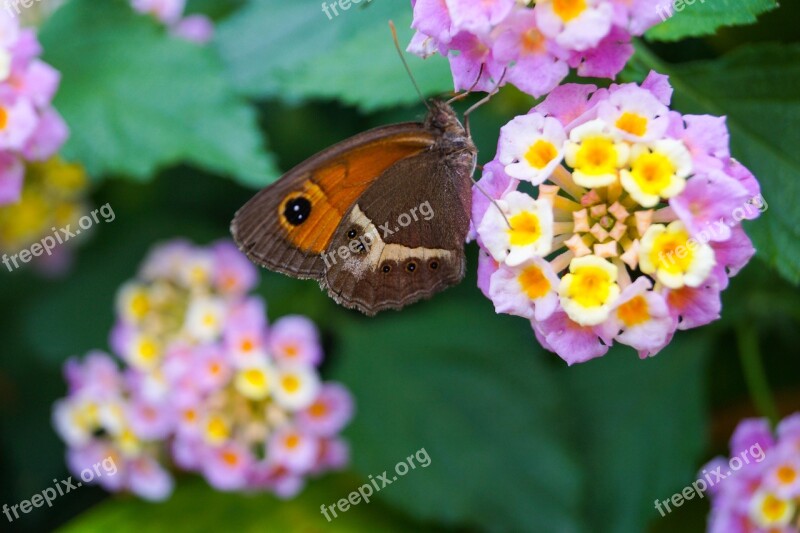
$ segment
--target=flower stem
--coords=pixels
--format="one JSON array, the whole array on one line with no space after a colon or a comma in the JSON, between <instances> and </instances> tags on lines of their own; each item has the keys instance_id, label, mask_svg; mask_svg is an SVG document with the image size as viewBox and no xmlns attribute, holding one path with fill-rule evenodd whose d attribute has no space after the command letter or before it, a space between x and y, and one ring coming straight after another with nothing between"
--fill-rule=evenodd
<instances>
[{"instance_id":1,"label":"flower stem","mask_svg":"<svg viewBox=\"0 0 800 533\"><path fill-rule=\"evenodd\" d=\"M739 352L744 375L752 399L759 413L769 419L773 426L779 421L779 414L770 389L760 352L756 328L751 323L743 321L736 328Z\"/></svg>"}]
</instances>

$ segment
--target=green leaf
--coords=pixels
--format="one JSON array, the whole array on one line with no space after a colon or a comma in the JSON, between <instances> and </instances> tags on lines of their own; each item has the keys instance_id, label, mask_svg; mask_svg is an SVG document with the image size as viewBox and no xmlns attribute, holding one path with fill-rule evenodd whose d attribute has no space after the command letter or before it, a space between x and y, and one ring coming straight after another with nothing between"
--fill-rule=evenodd
<instances>
[{"instance_id":1,"label":"green leaf","mask_svg":"<svg viewBox=\"0 0 800 533\"><path fill-rule=\"evenodd\" d=\"M396 314L382 315L375 319L351 319L331 324L341 337L334 377L350 386L358 401L358 413L350 429L355 467L362 475L392 472L394 465L423 447L432 460L428 468L413 470L380 493L415 518L494 531L586 531L639 533L659 514L652 508L655 497L666 498L693 480L705 439L705 375L709 344L702 336L679 333L673 345L656 357L642 362L631 348L617 347L603 358L569 368L555 355L540 348L527 320L494 314L490 305L469 281L463 286Z\"/></svg>"},{"instance_id":2,"label":"green leaf","mask_svg":"<svg viewBox=\"0 0 800 533\"><path fill-rule=\"evenodd\" d=\"M649 39L667 41L675 41L688 37L695 37L713 34L721 27L725 26L749 24L756 22L758 15L772 10L778 7L778 2L774 0L673 0L661 0L656 9L656 13L665 21L649 30L646 35ZM679 5L680 10L674 8Z\"/></svg>"},{"instance_id":3,"label":"green leaf","mask_svg":"<svg viewBox=\"0 0 800 533\"><path fill-rule=\"evenodd\" d=\"M760 45L740 49L719 60L667 66L644 50L639 51L641 60L670 77L675 88L674 105L683 112L727 116L733 155L752 171L759 180L768 209L757 222L746 224L746 229L753 239L760 256L773 266L788 280L795 284L800 283L800 226L798 222L800 198L800 154L797 149L800 144L800 91L800 44L788 45Z\"/></svg>"},{"instance_id":4,"label":"green leaf","mask_svg":"<svg viewBox=\"0 0 800 533\"><path fill-rule=\"evenodd\" d=\"M655 499L665 500L695 479L697 463L704 448L706 420L704 398L706 367L711 344L699 335L679 331L672 344L655 358L642 361L632 356L629 347L614 348L605 358L574 367L567 376L573 407L573 415L580 426L577 436L588 479L592 480L585 493L585 511L595 525L593 531L604 532L643 531L645 523L661 517L652 504Z\"/></svg>"},{"instance_id":5,"label":"green leaf","mask_svg":"<svg viewBox=\"0 0 800 533\"><path fill-rule=\"evenodd\" d=\"M564 428L571 418L562 402L558 383L543 361L556 356L542 353L526 321L494 314L490 304L470 288L474 295L469 301L449 294L436 297L436 302L417 305L398 314L386 314L374 319L351 320L338 329L342 337L341 353L345 356L335 377L350 386L358 402L358 413L349 432L353 442L353 459L361 474L389 472L390 478L395 464L424 447L431 460L429 467L414 469L379 494L420 519L441 521L448 525L472 525L491 531L583 531L578 512L578 496L584 481L576 456L571 455Z\"/></svg>"},{"instance_id":6,"label":"green leaf","mask_svg":"<svg viewBox=\"0 0 800 533\"><path fill-rule=\"evenodd\" d=\"M348 475L338 475L310 481L308 487L294 500L282 501L270 495L245 495L216 492L199 479L179 484L176 491L167 502L154 504L131 498L125 500L115 499L102 504L80 516L61 531L83 533L115 531L120 533L146 531L164 532L177 531L230 531L260 533L267 531L306 532L324 531L334 533L429 531L434 530L412 523L388 509L375 499L366 504L362 502L328 521L321 513L321 505L331 505L358 488L363 481Z\"/></svg>"},{"instance_id":7,"label":"green leaf","mask_svg":"<svg viewBox=\"0 0 800 533\"><path fill-rule=\"evenodd\" d=\"M41 37L45 50L45 60L61 71L63 80L54 103L70 125L72 135L65 148L65 155L84 164L95 178L110 174L120 174L143 180L149 179L157 169L185 161L220 174L229 175L248 185L264 185L278 175L271 159L264 150L264 141L258 129L255 110L235 93L226 78L224 68L213 47L195 45L170 36L167 30L148 17L136 14L123 0L96 2L92 0L73 0L57 11L42 30Z\"/></svg>"},{"instance_id":8,"label":"green leaf","mask_svg":"<svg viewBox=\"0 0 800 533\"><path fill-rule=\"evenodd\" d=\"M221 25L218 39L221 52L239 89L247 95L261 98L278 96L291 100L315 98L334 98L359 107L363 110L371 110L416 102L418 98L394 47L387 21L393 20L397 26L401 46L405 47L411 38L411 8L407 2L375 1L371 3L351 4L350 9L328 19L317 0L296 0L292 2L254 2ZM425 60L406 54L413 73L424 93L430 95L452 90L452 81L447 61L438 55Z\"/></svg>"},{"instance_id":9,"label":"green leaf","mask_svg":"<svg viewBox=\"0 0 800 533\"><path fill-rule=\"evenodd\" d=\"M279 76L290 74L321 51L331 49L340 37L342 26L328 21L316 2L308 0L296 0L289 2L264 0L249 2L246 6L218 25L216 43L229 71L230 76L237 89L248 96L264 98L278 95L280 89Z\"/></svg>"}]
</instances>

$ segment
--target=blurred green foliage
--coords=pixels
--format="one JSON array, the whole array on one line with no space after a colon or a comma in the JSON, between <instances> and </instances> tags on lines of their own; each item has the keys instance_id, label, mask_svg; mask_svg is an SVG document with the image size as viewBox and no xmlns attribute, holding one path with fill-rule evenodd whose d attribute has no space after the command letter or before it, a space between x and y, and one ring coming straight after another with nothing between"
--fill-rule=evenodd
<instances>
[{"instance_id":1,"label":"blurred green foliage","mask_svg":"<svg viewBox=\"0 0 800 533\"><path fill-rule=\"evenodd\" d=\"M79 514L69 531L145 530L397 531L437 529L505 531L702 531L707 503L695 500L663 520L652 506L692 482L699 467L723 447L738 418L754 414L737 354L736 332L746 323L756 327L768 374L783 413L800 408L800 340L799 163L797 154L800 95L797 45L753 45L765 32L775 40L797 40L790 27L756 25L707 35L725 24L747 23L776 4L770 0L695 4L650 34L665 41L696 34L708 37L672 44L644 43L625 78L638 80L652 67L673 75L676 106L685 112L725 114L730 118L734 154L759 176L770 208L760 221L746 225L761 253L724 294L723 320L699 331L679 333L670 348L654 359L640 362L632 350L616 349L603 358L571 369L539 347L526 321L496 314L475 286L475 249L470 247L470 276L461 286L403 311L369 319L335 306L315 285L264 272L260 290L268 301L270 318L298 312L315 318L326 338L325 377L343 381L355 393L359 413L347 433L353 448L353 473L313 482L298 500L285 504L270 496L218 495L193 478L181 478L175 497L161 506L107 496L87 487L15 522L12 527L32 531L49 529ZM196 1L189 6L218 18L218 37L206 48L180 42L148 18L135 15L122 0L71 0L50 19L42 33L47 60L63 72L63 85L56 102L73 129L66 155L87 165L96 181L95 204L111 203L117 219L79 237L86 241L68 278L46 281L27 271L0 274L4 352L0 368L0 503L17 503L66 475L62 446L50 427L50 405L65 392L59 369L67 357L107 346L115 293L154 243L180 235L203 243L226 236L231 214L260 186L323 147L375 125L421 117L423 110L393 49L386 21L394 18L404 43L409 37L410 10L406 1L375 0L328 19L317 0ZM424 446L433 461L330 525L318 511ZM508 88L475 115L473 127L482 162L492 159L500 125L529 109L534 100ZM411 59L411 66L427 95L450 89L447 61ZM769 20L800 15L799 5L782 6Z\"/></svg>"},{"instance_id":2,"label":"blurred green foliage","mask_svg":"<svg viewBox=\"0 0 800 533\"><path fill-rule=\"evenodd\" d=\"M399 64L388 24L391 19L395 24L402 47L411 40L411 11L405 2L376 0L373 4L352 4L352 8L329 20L317 0L299 0L291 2L253 2L220 25L218 41L220 52L238 89L245 95L256 98L276 97L294 102L314 98L333 98L366 111L414 103L419 98L412 89L405 70ZM425 60L409 55L407 59L422 90L428 94L441 93L453 88L447 61L439 55Z\"/></svg>"},{"instance_id":3,"label":"blurred green foliage","mask_svg":"<svg viewBox=\"0 0 800 533\"><path fill-rule=\"evenodd\" d=\"M255 495L243 496L217 493L199 480L185 481L179 488L167 504L157 507L133 498L102 504L90 514L76 520L62 531L78 533L135 532L215 531L221 529L245 533L271 531L283 531L345 533L364 531L379 531L389 533L401 533L417 528L415 524L379 502L362 503L326 522L320 513L320 504L333 505L333 498L345 497L360 485L361 481L353 476L337 475L312 485L297 498L287 501Z\"/></svg>"},{"instance_id":4,"label":"blurred green foliage","mask_svg":"<svg viewBox=\"0 0 800 533\"><path fill-rule=\"evenodd\" d=\"M43 29L41 37L45 52L44 59L62 72L63 82L55 103L71 127L72 134L65 150L66 156L82 163L93 176L120 174L140 179L152 177L156 169L185 161L256 186L277 176L265 149L264 141L257 127L255 109L235 93L225 74L225 67L213 50L169 36L164 29L145 17L134 15L129 5L119 0L97 3L90 0L73 0L62 7Z\"/></svg>"},{"instance_id":5,"label":"blurred green foliage","mask_svg":"<svg viewBox=\"0 0 800 533\"><path fill-rule=\"evenodd\" d=\"M688 37L706 36L725 26L734 25L751 24L756 22L759 15L778 7L778 0L665 0L657 5L661 7L657 12L662 19L667 19L665 22L654 27L647 33L648 39L674 41Z\"/></svg>"}]
</instances>

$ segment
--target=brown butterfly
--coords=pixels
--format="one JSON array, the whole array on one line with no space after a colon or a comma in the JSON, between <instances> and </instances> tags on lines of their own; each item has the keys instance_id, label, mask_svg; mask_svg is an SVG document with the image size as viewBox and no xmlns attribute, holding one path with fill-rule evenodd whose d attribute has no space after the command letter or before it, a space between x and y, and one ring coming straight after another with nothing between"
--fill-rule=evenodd
<instances>
[{"instance_id":1,"label":"brown butterfly","mask_svg":"<svg viewBox=\"0 0 800 533\"><path fill-rule=\"evenodd\" d=\"M446 102L434 100L426 103L400 50L395 27L390 21L395 46L416 89L429 111L425 121L392 125L373 129L334 145L303 162L257 194L236 213L230 229L238 246L252 261L267 268L302 279L313 278L338 303L372 316L385 309L398 309L430 296L462 281L465 273L464 243L469 229L473 173L477 162L477 150L469 134L468 115L490 97L478 102L465 113L465 128L449 104L468 95L470 90Z\"/></svg>"},{"instance_id":2,"label":"brown butterfly","mask_svg":"<svg viewBox=\"0 0 800 533\"><path fill-rule=\"evenodd\" d=\"M471 177L476 165L477 151L469 135L448 103L433 100L426 121L391 125L370 130L330 147L302 163L256 195L236 213L230 228L237 245L254 262L272 270L302 279L315 278L336 302L370 315L386 309L398 309L434 294L461 281L465 273L464 243L469 229L472 183Z\"/></svg>"}]
</instances>

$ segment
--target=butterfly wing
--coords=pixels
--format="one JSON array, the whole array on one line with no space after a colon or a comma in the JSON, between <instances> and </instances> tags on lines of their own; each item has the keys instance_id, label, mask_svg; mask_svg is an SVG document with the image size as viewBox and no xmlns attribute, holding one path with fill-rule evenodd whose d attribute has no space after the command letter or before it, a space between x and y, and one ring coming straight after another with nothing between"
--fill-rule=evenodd
<instances>
[{"instance_id":1,"label":"butterfly wing","mask_svg":"<svg viewBox=\"0 0 800 533\"><path fill-rule=\"evenodd\" d=\"M471 175L475 162L475 151L467 150L454 153L443 153L433 149L399 161L390 167L368 188L347 213L325 253L326 272L321 284L338 303L372 315L386 309L397 309L430 296L462 280L465 272L464 242L469 228L469 212L471 200Z\"/></svg>"},{"instance_id":2,"label":"butterfly wing","mask_svg":"<svg viewBox=\"0 0 800 533\"><path fill-rule=\"evenodd\" d=\"M366 190L392 166L408 157L421 153L435 144L436 136L419 123L404 123L370 130L328 148L291 170L276 182L261 191L236 213L231 226L231 231L238 246L252 261L272 270L301 278L323 279L326 268L321 254L328 248L343 218Z\"/></svg>"}]
</instances>

